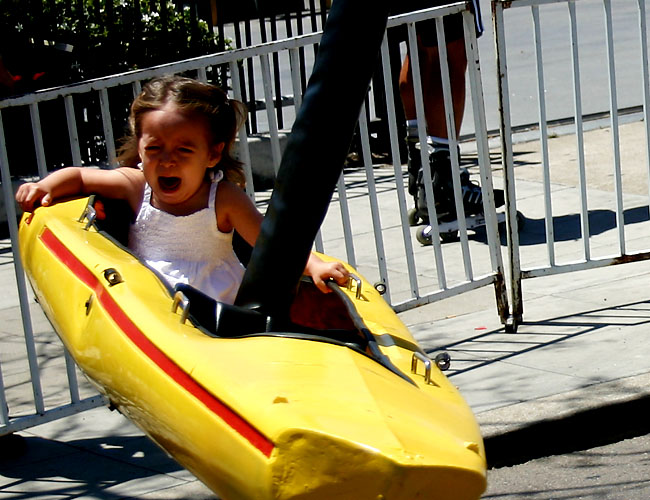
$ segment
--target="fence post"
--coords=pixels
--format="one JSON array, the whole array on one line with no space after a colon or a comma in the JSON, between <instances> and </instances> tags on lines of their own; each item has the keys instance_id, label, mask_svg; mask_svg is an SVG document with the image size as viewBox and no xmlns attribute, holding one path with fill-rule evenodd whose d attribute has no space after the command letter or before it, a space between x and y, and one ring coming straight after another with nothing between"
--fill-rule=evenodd
<instances>
[{"instance_id":1,"label":"fence post","mask_svg":"<svg viewBox=\"0 0 650 500\"><path fill-rule=\"evenodd\" d=\"M491 4L498 75L498 106L504 179L506 214L507 245L510 274L511 316L505 326L507 332L515 332L522 320L523 314L523 305L521 279L521 271L515 185L512 144L511 140L512 132L507 74L505 38L503 15L504 3L500 0L492 0Z\"/></svg>"}]
</instances>

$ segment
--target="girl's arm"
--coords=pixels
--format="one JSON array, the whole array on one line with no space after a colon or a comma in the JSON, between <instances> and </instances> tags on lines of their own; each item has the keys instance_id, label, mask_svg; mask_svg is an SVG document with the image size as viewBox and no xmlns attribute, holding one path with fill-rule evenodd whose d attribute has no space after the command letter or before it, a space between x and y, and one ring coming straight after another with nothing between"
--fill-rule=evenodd
<instances>
[{"instance_id":1,"label":"girl's arm","mask_svg":"<svg viewBox=\"0 0 650 500\"><path fill-rule=\"evenodd\" d=\"M135 211L141 202L142 189L144 181L144 177L138 169L128 168L120 168L112 170L103 170L85 167L68 167L53 172L38 182L25 183L19 187L16 193L16 200L23 211L30 212L38 205L47 206L59 199L71 196L95 193L109 198L126 199Z\"/></svg>"},{"instance_id":2,"label":"girl's arm","mask_svg":"<svg viewBox=\"0 0 650 500\"><path fill-rule=\"evenodd\" d=\"M225 180L219 182L216 200L216 212L218 229L222 232L227 233L235 229L246 242L254 246L260 231L260 228L263 217L245 192L235 184Z\"/></svg>"},{"instance_id":3,"label":"girl's arm","mask_svg":"<svg viewBox=\"0 0 650 500\"><path fill-rule=\"evenodd\" d=\"M342 286L346 284L349 276L349 272L341 262L335 261L328 262L324 261L312 252L305 268L305 274L311 277L314 283L322 292L327 293L331 291L327 286L326 281L333 280Z\"/></svg>"},{"instance_id":4,"label":"girl's arm","mask_svg":"<svg viewBox=\"0 0 650 500\"><path fill-rule=\"evenodd\" d=\"M261 222L263 218L250 199L240 188L229 182L221 181L218 188L217 205L217 219L219 231L228 232L234 229L252 246L254 246L260 231ZM305 274L311 277L315 284L324 294L331 291L326 284L327 280L332 279L341 285L346 284L349 274L346 268L339 262L325 262L312 252L305 268Z\"/></svg>"}]
</instances>

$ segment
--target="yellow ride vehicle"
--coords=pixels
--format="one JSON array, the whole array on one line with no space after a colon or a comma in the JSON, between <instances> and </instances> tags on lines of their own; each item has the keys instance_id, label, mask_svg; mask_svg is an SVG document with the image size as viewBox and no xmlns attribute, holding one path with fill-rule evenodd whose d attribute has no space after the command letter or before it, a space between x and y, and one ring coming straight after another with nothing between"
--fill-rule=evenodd
<instances>
[{"instance_id":1,"label":"yellow ride vehicle","mask_svg":"<svg viewBox=\"0 0 650 500\"><path fill-rule=\"evenodd\" d=\"M104 210L94 210L85 198L39 208L22 218L19 235L21 256L38 301L80 368L113 404L181 464L224 499L478 499L486 487L486 464L480 431L468 405L432 359L428 357L374 287L355 277L348 288L331 285L336 293L322 294L309 282L301 282L285 331L267 331L255 314L215 302L189 287L173 290L100 226Z\"/></svg>"}]
</instances>

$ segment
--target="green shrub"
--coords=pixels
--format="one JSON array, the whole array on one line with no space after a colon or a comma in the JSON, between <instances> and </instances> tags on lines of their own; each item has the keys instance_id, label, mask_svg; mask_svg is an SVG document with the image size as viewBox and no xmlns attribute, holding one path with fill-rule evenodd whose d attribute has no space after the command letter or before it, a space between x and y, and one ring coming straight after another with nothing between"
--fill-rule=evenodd
<instances>
[{"instance_id":1,"label":"green shrub","mask_svg":"<svg viewBox=\"0 0 650 500\"><path fill-rule=\"evenodd\" d=\"M177 2L161 0L0 0L0 52L14 74L31 75L48 71L48 84L63 84L184 59L223 50L227 47L213 31L206 19L210 12L200 13L198 6L208 8L208 2Z\"/></svg>"}]
</instances>

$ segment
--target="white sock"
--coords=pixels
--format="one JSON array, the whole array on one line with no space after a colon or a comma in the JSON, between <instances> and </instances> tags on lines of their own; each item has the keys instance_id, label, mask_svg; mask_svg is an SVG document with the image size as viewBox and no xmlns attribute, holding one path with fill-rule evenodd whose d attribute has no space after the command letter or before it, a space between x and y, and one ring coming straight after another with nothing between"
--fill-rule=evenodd
<instances>
[{"instance_id":1,"label":"white sock","mask_svg":"<svg viewBox=\"0 0 650 500\"><path fill-rule=\"evenodd\" d=\"M418 133L418 127L417 120L407 120L406 123L406 132L407 138L412 139L417 139L419 134Z\"/></svg>"},{"instance_id":2,"label":"white sock","mask_svg":"<svg viewBox=\"0 0 650 500\"><path fill-rule=\"evenodd\" d=\"M432 136L428 136L428 140L432 145L435 152L442 150L449 150L450 142L448 139L439 137Z\"/></svg>"}]
</instances>

